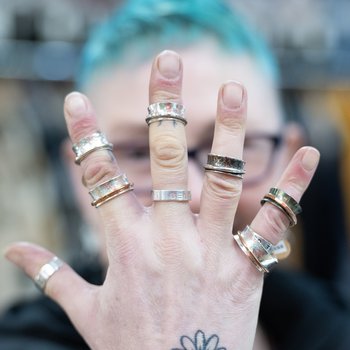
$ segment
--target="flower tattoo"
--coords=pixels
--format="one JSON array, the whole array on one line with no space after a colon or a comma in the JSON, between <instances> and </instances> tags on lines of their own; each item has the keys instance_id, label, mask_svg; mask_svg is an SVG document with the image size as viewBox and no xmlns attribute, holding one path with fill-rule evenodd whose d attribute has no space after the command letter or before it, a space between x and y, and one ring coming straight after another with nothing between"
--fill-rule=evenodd
<instances>
[{"instance_id":1,"label":"flower tattoo","mask_svg":"<svg viewBox=\"0 0 350 350\"><path fill-rule=\"evenodd\" d=\"M181 336L180 341L182 348L174 348L171 350L226 350L226 348L224 347L219 346L219 337L215 334L211 335L210 337L206 339L204 332L200 330L198 330L195 335L193 340L187 336Z\"/></svg>"}]
</instances>

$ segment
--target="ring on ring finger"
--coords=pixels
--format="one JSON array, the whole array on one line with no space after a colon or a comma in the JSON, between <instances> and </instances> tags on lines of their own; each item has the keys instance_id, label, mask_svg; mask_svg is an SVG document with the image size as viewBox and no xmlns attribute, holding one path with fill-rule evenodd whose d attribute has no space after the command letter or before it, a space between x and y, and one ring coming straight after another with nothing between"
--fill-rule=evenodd
<instances>
[{"instance_id":1,"label":"ring on ring finger","mask_svg":"<svg viewBox=\"0 0 350 350\"><path fill-rule=\"evenodd\" d=\"M207 162L204 166L206 171L213 171L219 173L227 174L232 176L237 177L242 179L245 172L244 167L246 163L242 160L230 157L209 153L208 155Z\"/></svg>"}]
</instances>

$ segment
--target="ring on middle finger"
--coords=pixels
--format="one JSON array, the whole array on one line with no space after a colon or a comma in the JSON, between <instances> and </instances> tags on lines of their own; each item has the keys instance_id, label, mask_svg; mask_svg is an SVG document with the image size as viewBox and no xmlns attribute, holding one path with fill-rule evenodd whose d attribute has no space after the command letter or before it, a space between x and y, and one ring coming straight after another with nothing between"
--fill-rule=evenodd
<instances>
[{"instance_id":1,"label":"ring on middle finger","mask_svg":"<svg viewBox=\"0 0 350 350\"><path fill-rule=\"evenodd\" d=\"M175 122L178 121L185 125L188 123L184 116L185 110L184 106L182 104L173 102L157 102L159 103L154 103L148 106L148 115L146 118L146 122L148 126L152 123L156 122L160 122L164 120L170 120Z\"/></svg>"},{"instance_id":2,"label":"ring on middle finger","mask_svg":"<svg viewBox=\"0 0 350 350\"><path fill-rule=\"evenodd\" d=\"M191 200L191 191L185 190L152 190L152 197L153 201L167 201L186 202L190 200Z\"/></svg>"},{"instance_id":3,"label":"ring on middle finger","mask_svg":"<svg viewBox=\"0 0 350 350\"><path fill-rule=\"evenodd\" d=\"M207 162L204 166L205 170L210 171L227 174L232 176L237 177L242 179L245 172L244 168L245 164L245 161L238 159L230 157L209 153L208 155Z\"/></svg>"}]
</instances>

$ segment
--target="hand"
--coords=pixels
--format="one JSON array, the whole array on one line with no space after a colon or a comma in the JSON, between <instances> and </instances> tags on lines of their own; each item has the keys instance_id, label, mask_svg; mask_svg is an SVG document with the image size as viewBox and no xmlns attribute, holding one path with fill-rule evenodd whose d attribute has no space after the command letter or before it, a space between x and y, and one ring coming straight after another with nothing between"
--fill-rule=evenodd
<instances>
[{"instance_id":1,"label":"hand","mask_svg":"<svg viewBox=\"0 0 350 350\"><path fill-rule=\"evenodd\" d=\"M205 174L199 216L194 216L187 202L156 202L149 208L144 208L131 191L117 197L98 208L105 233L107 254L109 263L106 278L102 286L91 285L82 279L66 264L48 280L45 292L63 308L77 329L92 349L98 350L121 349L198 349L191 340L197 335L197 342L208 343L203 349L251 349L255 335L259 306L263 283L263 276L243 253L233 239L231 230L242 188L242 179L207 170ZM165 122L150 124L149 130L151 169L154 189L187 189L187 151L185 129L182 123ZM247 93L240 84L229 82L221 87L218 97L217 114L212 153L242 159L247 104ZM164 52L154 60L150 81L149 103L168 101L181 103L182 62L176 53ZM296 153L277 185L298 201L307 187L317 166L318 152L310 147L304 147ZM65 100L65 116L69 134L73 143L100 129L92 107L86 96L73 92ZM117 162L108 150L90 153L81 163L84 182L88 189L127 170L119 168ZM19 266L33 279L41 267L53 257L53 253L32 244L16 243L7 250L7 258ZM281 239L290 222L284 214L270 204L265 204L250 225L258 233L275 244Z\"/></svg>"}]
</instances>

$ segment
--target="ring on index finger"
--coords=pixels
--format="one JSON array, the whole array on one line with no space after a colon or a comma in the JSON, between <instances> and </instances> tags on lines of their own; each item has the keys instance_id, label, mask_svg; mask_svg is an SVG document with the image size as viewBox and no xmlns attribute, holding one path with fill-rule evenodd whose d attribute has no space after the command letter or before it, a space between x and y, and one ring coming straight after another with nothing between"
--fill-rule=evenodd
<instances>
[{"instance_id":1,"label":"ring on index finger","mask_svg":"<svg viewBox=\"0 0 350 350\"><path fill-rule=\"evenodd\" d=\"M100 132L96 132L83 138L73 145L72 148L76 156L75 163L79 165L87 156L93 152L104 149L109 150L113 150L113 144L108 142L106 136Z\"/></svg>"},{"instance_id":2,"label":"ring on index finger","mask_svg":"<svg viewBox=\"0 0 350 350\"><path fill-rule=\"evenodd\" d=\"M122 174L101 183L89 191L89 193L93 200L91 205L97 208L103 204L125 193L133 190L133 183L130 183L126 175Z\"/></svg>"}]
</instances>

